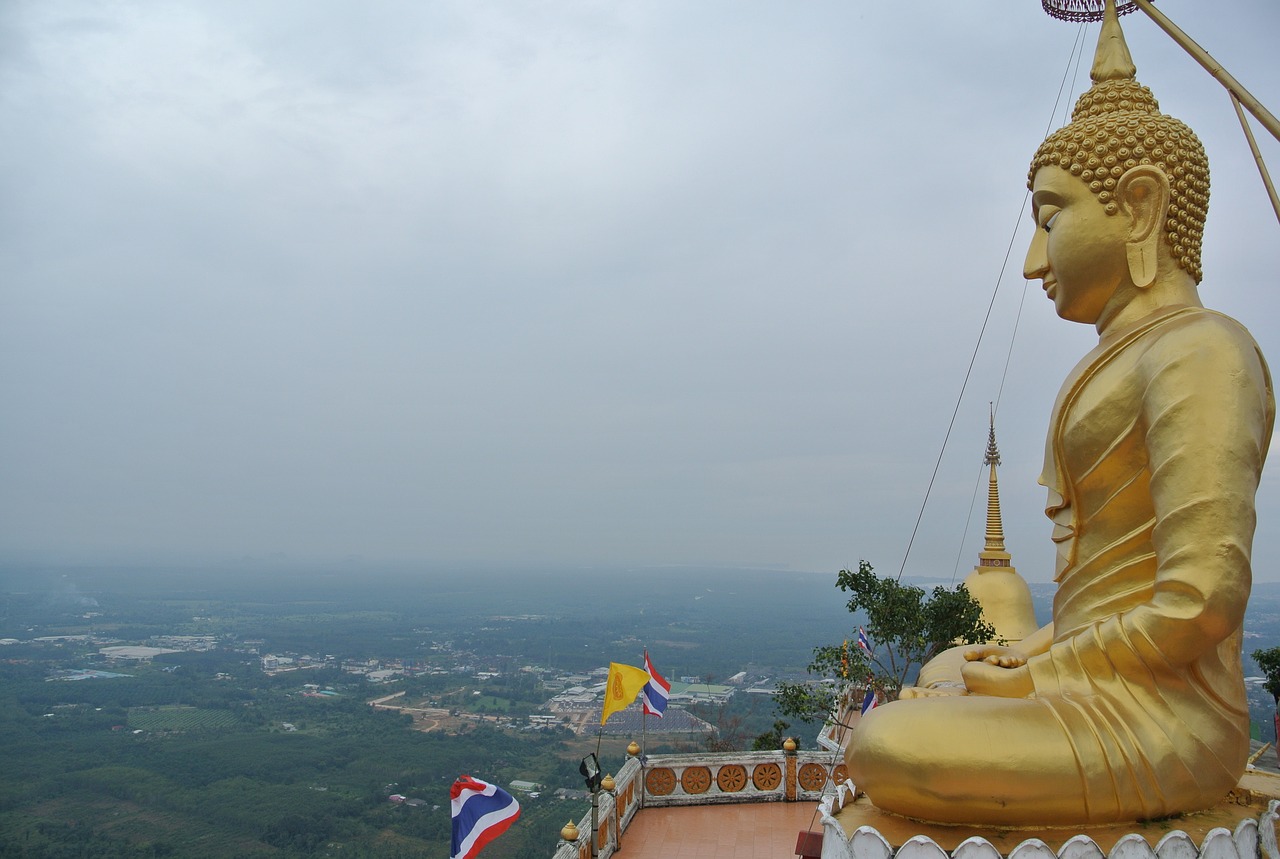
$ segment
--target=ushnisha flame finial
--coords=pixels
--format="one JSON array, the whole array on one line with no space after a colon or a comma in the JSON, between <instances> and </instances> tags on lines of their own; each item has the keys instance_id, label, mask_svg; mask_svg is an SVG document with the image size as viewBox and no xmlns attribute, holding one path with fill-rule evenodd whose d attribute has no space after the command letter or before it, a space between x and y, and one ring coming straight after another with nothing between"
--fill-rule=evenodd
<instances>
[{"instance_id":1,"label":"ushnisha flame finial","mask_svg":"<svg viewBox=\"0 0 1280 859\"><path fill-rule=\"evenodd\" d=\"M1111 80L1135 80L1136 69L1119 24L1118 15L1114 0L1106 0L1103 20L1091 73L1091 79L1096 83Z\"/></svg>"}]
</instances>

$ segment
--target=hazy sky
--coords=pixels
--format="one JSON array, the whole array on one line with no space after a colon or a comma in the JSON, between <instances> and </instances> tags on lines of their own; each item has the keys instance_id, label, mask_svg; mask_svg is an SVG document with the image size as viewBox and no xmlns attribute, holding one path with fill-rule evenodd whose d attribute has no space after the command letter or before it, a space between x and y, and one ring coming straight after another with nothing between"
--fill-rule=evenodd
<instances>
[{"instance_id":1,"label":"hazy sky","mask_svg":"<svg viewBox=\"0 0 1280 859\"><path fill-rule=\"evenodd\" d=\"M759 564L831 572L863 558L894 572L902 559L1011 238L1014 243L974 372L906 572L963 576L981 548L981 503L966 526L986 439L988 402L997 399L1005 527L1016 564L1032 581L1050 578L1051 552L1038 477L1049 408L1062 377L1096 339L1091 329L1058 320L1036 281L1025 289L1020 270L1031 223L1022 210L1028 157L1085 85L1097 29L1088 29L1086 60L1055 115L1052 108L1080 27L1049 19L1034 0L939 3L761 2L64 2L8 0L0 10L0 558L96 560L179 557L533 562L561 564ZM1239 317L1280 363L1280 232L1225 92L1140 13L1122 19L1142 82L1204 138L1214 173L1202 292L1207 304ZM1280 112L1280 8L1274 0L1162 0L1159 4L1275 112ZM1280 580L1280 462L1273 462L1260 494L1255 575ZM1272 170L1280 174L1280 146L1255 125Z\"/></svg>"}]
</instances>

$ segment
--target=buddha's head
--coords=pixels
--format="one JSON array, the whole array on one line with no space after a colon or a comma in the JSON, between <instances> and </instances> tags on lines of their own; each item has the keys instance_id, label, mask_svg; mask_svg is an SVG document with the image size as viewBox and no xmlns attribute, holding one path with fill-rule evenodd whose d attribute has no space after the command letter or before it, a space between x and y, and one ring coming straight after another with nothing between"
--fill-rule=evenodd
<instances>
[{"instance_id":1,"label":"buddha's head","mask_svg":"<svg viewBox=\"0 0 1280 859\"><path fill-rule=\"evenodd\" d=\"M1029 168L1028 185L1034 192L1038 184L1065 188L1074 196L1091 199L1098 211L1084 211L1092 232L1079 238L1097 245L1109 242L1139 289L1151 284L1158 264L1183 269L1197 285L1201 279L1201 245L1209 195L1209 168L1202 144L1185 123L1161 113L1153 93L1135 80L1135 70L1113 9L1104 22L1091 75L1094 85L1079 98L1069 124L1050 135L1038 149ZM1028 257L1027 277L1044 277L1035 272L1032 259L1043 236L1038 233ZM1095 321L1064 312L1063 302L1054 297L1060 315L1079 321ZM1037 228L1047 228L1046 218L1037 217Z\"/></svg>"}]
</instances>

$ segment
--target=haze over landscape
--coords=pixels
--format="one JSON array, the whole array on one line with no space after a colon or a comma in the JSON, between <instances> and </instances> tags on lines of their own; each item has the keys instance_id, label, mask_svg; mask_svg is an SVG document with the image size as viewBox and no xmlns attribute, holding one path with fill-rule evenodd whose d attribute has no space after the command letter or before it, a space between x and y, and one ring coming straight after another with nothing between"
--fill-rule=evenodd
<instances>
[{"instance_id":1,"label":"haze over landscape","mask_svg":"<svg viewBox=\"0 0 1280 859\"><path fill-rule=\"evenodd\" d=\"M1079 29L1050 19L1030 0L956 4L552 4L389 3L365 6L298 2L6 3L0 10L0 260L0 400L0 562L71 564L201 561L579 565L745 565L831 572L866 557L887 573L900 565L1008 247L1009 263L906 573L946 577L972 566L981 538L981 503L968 518L986 439L988 402L997 400L1006 532L1016 565L1032 581L1049 579L1051 554L1038 477L1049 409L1061 379L1093 342L1092 329L1063 322L1020 267L1031 223L1022 211L1028 158L1085 86L1096 27L1084 34L1086 61L1051 114ZM1122 19L1142 83L1204 139L1214 174L1204 258L1206 304L1241 319L1273 361L1280 360L1277 226L1225 91L1140 13ZM1159 4L1275 112L1280 103L1274 0ZM1280 479L1273 461L1259 493L1255 578L1280 582ZM1280 145L1262 133L1259 142L1275 171Z\"/></svg>"}]
</instances>

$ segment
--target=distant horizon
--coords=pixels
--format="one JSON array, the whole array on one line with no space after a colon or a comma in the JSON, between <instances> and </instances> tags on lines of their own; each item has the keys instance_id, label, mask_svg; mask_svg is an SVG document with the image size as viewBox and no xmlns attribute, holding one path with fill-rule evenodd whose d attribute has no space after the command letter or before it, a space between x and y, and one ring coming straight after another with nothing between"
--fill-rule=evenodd
<instances>
[{"instance_id":1,"label":"distant horizon","mask_svg":"<svg viewBox=\"0 0 1280 859\"><path fill-rule=\"evenodd\" d=\"M1098 27L1057 22L1030 0L976 12L972 4L595 4L111 3L69 2L0 6L6 137L0 295L0 560L11 564L641 569L739 567L825 574L867 559L884 575L923 574L962 579L981 548L988 420L995 413L1006 546L1028 582L1051 579L1055 564L1041 475L1048 419L1061 381L1098 340L1093 326L1066 323L1021 265L1034 227L1026 209L1028 160L1085 89ZM1263 352L1280 361L1276 221L1226 92L1146 15L1121 22L1141 83L1200 136L1212 165L1212 198L1203 245L1204 303L1249 327ZM1280 100L1276 0L1235 0L1224 9L1177 0L1169 15L1272 110ZM1280 463L1259 486L1255 576L1280 579ZM1280 146L1257 135L1274 173Z\"/></svg>"},{"instance_id":2,"label":"distant horizon","mask_svg":"<svg viewBox=\"0 0 1280 859\"><path fill-rule=\"evenodd\" d=\"M222 570L298 572L310 570L318 572L339 572L359 569L367 573L375 573L380 569L390 573L422 572L429 573L464 570L509 572L513 574L528 574L596 570L612 574L633 571L693 570L709 573L734 571L835 577L843 569L855 568L860 560L868 560L881 577L895 577L897 571L867 558L854 559L842 567L811 569L775 563L728 561L719 563L698 561L682 562L566 561L510 561L483 558L459 559L293 556L281 553L269 555L215 555L152 553L144 552L86 557L48 553L0 553L0 574L24 566L46 571L94 570L121 571L132 569L155 571L170 569L177 571ZM901 579L914 581L945 582L951 574L917 572L905 572ZM972 569L972 565L960 572L955 581L960 582ZM1048 580L1026 579L1031 584L1052 584Z\"/></svg>"}]
</instances>

